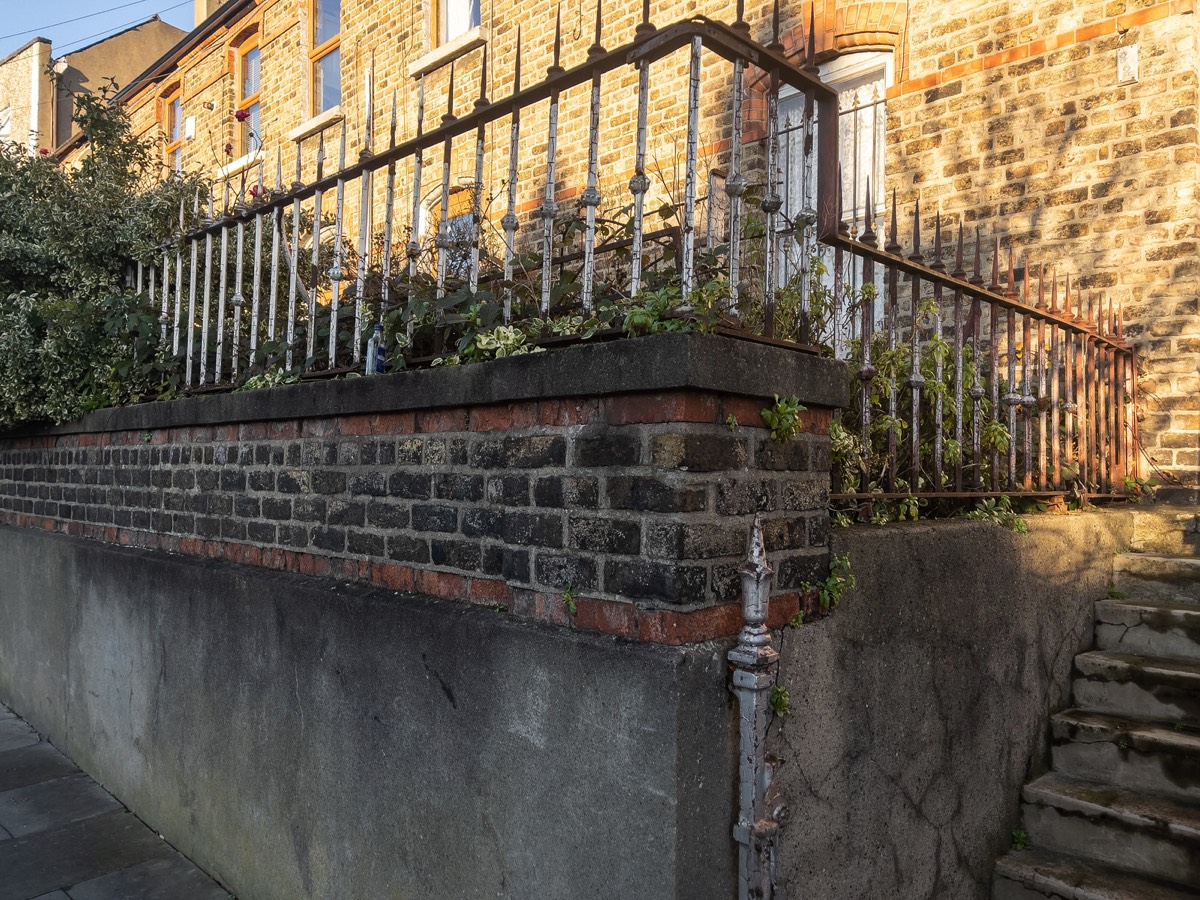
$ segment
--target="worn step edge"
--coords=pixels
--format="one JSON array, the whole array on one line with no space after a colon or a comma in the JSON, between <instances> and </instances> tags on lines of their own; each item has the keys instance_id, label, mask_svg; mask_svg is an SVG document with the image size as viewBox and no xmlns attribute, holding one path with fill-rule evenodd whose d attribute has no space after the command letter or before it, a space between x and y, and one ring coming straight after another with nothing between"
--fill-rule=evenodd
<instances>
[{"instance_id":1,"label":"worn step edge","mask_svg":"<svg viewBox=\"0 0 1200 900\"><path fill-rule=\"evenodd\" d=\"M1073 777L1101 779L1126 788L1153 791L1193 802L1200 801L1200 731L1182 731L1168 725L1161 725L1080 709L1071 709L1052 716L1052 753L1055 771Z\"/></svg>"},{"instance_id":2,"label":"worn step edge","mask_svg":"<svg viewBox=\"0 0 1200 900\"><path fill-rule=\"evenodd\" d=\"M1106 599L1095 602L1096 621L1110 624L1131 626L1145 623L1147 618L1177 621L1191 627L1200 628L1200 604L1191 604L1174 602L1167 600Z\"/></svg>"},{"instance_id":3,"label":"worn step edge","mask_svg":"<svg viewBox=\"0 0 1200 900\"><path fill-rule=\"evenodd\" d=\"M1153 657L1108 651L1090 651L1076 655L1075 666L1079 673L1087 677L1102 678L1116 682L1152 683L1157 684L1166 683L1175 684L1181 687L1200 690L1200 663L1186 660ZM1135 674L1143 677L1135 679Z\"/></svg>"},{"instance_id":4,"label":"worn step edge","mask_svg":"<svg viewBox=\"0 0 1200 900\"><path fill-rule=\"evenodd\" d=\"M1160 836L1195 846L1196 852L1200 855L1200 805L1148 793L1085 780L1051 772L1026 785L1022 791L1024 802L1048 806L1064 812L1079 813L1089 818L1111 820L1134 829L1157 831Z\"/></svg>"},{"instance_id":5,"label":"worn step edge","mask_svg":"<svg viewBox=\"0 0 1200 900\"><path fill-rule=\"evenodd\" d=\"M998 882L1005 880L1016 883L1040 896L1059 897L1065 900L1192 900L1200 896L1199 892L1109 868L1089 860L1032 848L1024 851L1010 852L997 861L993 878L993 900L1006 900Z\"/></svg>"},{"instance_id":6,"label":"worn step edge","mask_svg":"<svg viewBox=\"0 0 1200 900\"><path fill-rule=\"evenodd\" d=\"M1187 603L1200 603L1200 559L1192 556L1170 556L1139 553L1117 554L1113 559L1113 584L1124 593L1132 597L1144 596L1155 598L1166 596Z\"/></svg>"}]
</instances>

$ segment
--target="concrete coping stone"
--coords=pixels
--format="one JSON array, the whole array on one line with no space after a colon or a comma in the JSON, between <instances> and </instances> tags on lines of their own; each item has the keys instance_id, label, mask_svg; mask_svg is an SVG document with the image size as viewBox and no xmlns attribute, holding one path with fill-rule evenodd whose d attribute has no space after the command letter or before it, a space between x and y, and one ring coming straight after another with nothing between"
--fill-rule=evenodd
<instances>
[{"instance_id":1,"label":"concrete coping stone","mask_svg":"<svg viewBox=\"0 0 1200 900\"><path fill-rule=\"evenodd\" d=\"M710 334L672 333L599 343L585 343L542 353L458 366L408 370L380 376L309 382L251 391L214 394L93 411L75 422L55 426L23 427L4 436L88 433L280 420L518 402L527 400L601 396L630 393L690 389L751 397L796 396L808 407L841 408L849 403L850 375L844 363L784 347Z\"/></svg>"}]
</instances>

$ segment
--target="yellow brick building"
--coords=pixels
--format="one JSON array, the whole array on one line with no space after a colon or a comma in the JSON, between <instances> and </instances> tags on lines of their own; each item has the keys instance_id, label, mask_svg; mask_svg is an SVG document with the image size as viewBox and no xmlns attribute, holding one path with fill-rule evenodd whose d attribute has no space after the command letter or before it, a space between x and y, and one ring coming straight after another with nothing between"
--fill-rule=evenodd
<instances>
[{"instance_id":1,"label":"yellow brick building","mask_svg":"<svg viewBox=\"0 0 1200 900\"><path fill-rule=\"evenodd\" d=\"M896 190L902 209L919 199L930 218L936 209L950 228L961 223L1031 262L1123 306L1127 333L1139 349L1142 368L1142 439L1152 462L1194 483L1200 473L1200 290L1197 109L1198 29L1193 0L1024 0L951 6L929 2L820 2L816 5L781 3L777 39L784 52L801 63L810 15L816 23L816 53L823 78L842 92L844 204L856 218L871 175L874 213L882 218L887 193ZM411 0L404 4L341 0L198 0L197 30L121 94L138 131L162 136L165 167L204 172L243 200L262 171L269 189L282 168L281 186L314 179L318 144L325 144L325 175L338 168L338 143L345 132L347 165L387 144L392 97L397 97L399 141L416 134L418 86L425 86L425 131L442 121L453 71L456 116L469 111L479 94L481 66L487 63L486 96L495 103L511 94L519 33L523 86L538 82L551 64L557 12L561 11L562 66L582 64L593 46L594 3L480 3L476 0ZM683 190L678 164L686 112L687 58L685 51L654 65L647 168L651 178L649 209ZM631 69L622 81L605 81L599 137L599 190L609 211L629 203L637 79ZM470 204L462 186L476 188L497 241L508 174L508 124L496 122L486 127L483 185L475 186L474 140L466 135L453 144L451 216ZM720 199L718 179L729 170L730 100L727 70L705 62L700 151L704 195ZM588 91L582 85L562 97L555 193L561 205L575 203L587 182ZM545 102L522 118L517 212L530 219L543 198L547 141ZM747 175L761 184L765 85L747 75ZM599 43L608 49L630 42L643 17L642 4L612 1L602 7ZM424 231L440 215L441 151L426 153L417 228ZM652 19L660 26L697 14L730 23L737 8L693 1L651 5ZM750 36L764 44L775 39L772 6L759 3L744 10ZM785 153L803 106L785 92L781 99ZM400 205L415 173L407 160L399 166ZM806 176L787 171L785 194ZM357 218L357 199L348 197L346 221ZM537 226L522 222L522 236L531 241ZM374 145L365 147L368 110ZM372 186L377 208L381 178Z\"/></svg>"}]
</instances>

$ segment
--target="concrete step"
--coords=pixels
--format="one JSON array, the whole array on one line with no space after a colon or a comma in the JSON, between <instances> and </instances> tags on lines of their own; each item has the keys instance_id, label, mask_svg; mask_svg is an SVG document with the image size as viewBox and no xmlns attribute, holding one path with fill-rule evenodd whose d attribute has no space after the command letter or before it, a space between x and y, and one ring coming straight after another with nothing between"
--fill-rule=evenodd
<instances>
[{"instance_id":1,"label":"concrete step","mask_svg":"<svg viewBox=\"0 0 1200 900\"><path fill-rule=\"evenodd\" d=\"M1179 604L1163 601L1102 600L1096 603L1095 642L1097 649L1159 657L1168 657L1200 661L1200 605Z\"/></svg>"},{"instance_id":2,"label":"concrete step","mask_svg":"<svg viewBox=\"0 0 1200 900\"><path fill-rule=\"evenodd\" d=\"M1200 604L1200 558L1175 556L1152 555L1136 553L1121 553L1113 557L1113 587L1123 594L1125 599L1140 600L1153 600L1192 604Z\"/></svg>"},{"instance_id":3,"label":"concrete step","mask_svg":"<svg viewBox=\"0 0 1200 900\"><path fill-rule=\"evenodd\" d=\"M1134 514L1134 529L1131 543L1134 550L1141 552L1169 555L1200 555L1200 505L1148 504L1139 507Z\"/></svg>"},{"instance_id":4,"label":"concrete step","mask_svg":"<svg viewBox=\"0 0 1200 900\"><path fill-rule=\"evenodd\" d=\"M1171 885L1112 869L1086 860L1033 848L1023 851L1011 852L997 861L992 884L992 900L1044 900L1048 897L1070 900L1192 900L1200 896L1200 890Z\"/></svg>"},{"instance_id":5,"label":"concrete step","mask_svg":"<svg viewBox=\"0 0 1200 900\"><path fill-rule=\"evenodd\" d=\"M1164 722L1189 727L1200 727L1200 662L1148 657L1104 651L1089 651L1075 657L1076 674L1072 684L1074 705L1083 709L1141 720Z\"/></svg>"},{"instance_id":6,"label":"concrete step","mask_svg":"<svg viewBox=\"0 0 1200 900\"><path fill-rule=\"evenodd\" d=\"M1023 793L1023 822L1032 844L1042 849L1092 860L1122 871L1155 878L1183 887L1200 886L1200 804L1183 801L1050 773L1025 786Z\"/></svg>"},{"instance_id":7,"label":"concrete step","mask_svg":"<svg viewBox=\"0 0 1200 900\"><path fill-rule=\"evenodd\" d=\"M1059 713L1052 718L1052 754L1054 771L1064 775L1100 781L1131 790L1145 790L1180 799L1200 803L1200 731L1177 729L1171 726L1152 724L1104 714L1073 709Z\"/></svg>"}]
</instances>

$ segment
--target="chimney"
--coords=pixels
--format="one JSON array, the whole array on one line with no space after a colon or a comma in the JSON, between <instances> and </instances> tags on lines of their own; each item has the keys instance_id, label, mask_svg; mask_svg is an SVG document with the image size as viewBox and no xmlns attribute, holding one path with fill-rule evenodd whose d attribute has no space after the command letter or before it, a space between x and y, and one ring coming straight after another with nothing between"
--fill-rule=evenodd
<instances>
[{"instance_id":1,"label":"chimney","mask_svg":"<svg viewBox=\"0 0 1200 900\"><path fill-rule=\"evenodd\" d=\"M200 25L221 6L224 0L194 0L194 28Z\"/></svg>"}]
</instances>

